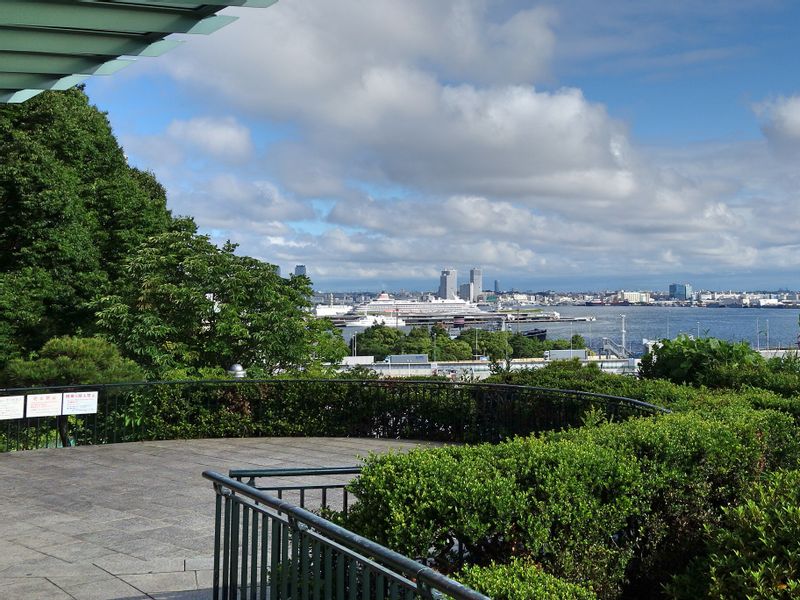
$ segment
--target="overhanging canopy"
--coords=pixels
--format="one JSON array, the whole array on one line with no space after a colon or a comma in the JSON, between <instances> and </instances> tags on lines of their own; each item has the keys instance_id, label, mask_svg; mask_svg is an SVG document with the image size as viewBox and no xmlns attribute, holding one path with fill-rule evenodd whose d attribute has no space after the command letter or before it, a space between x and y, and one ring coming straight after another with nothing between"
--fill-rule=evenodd
<instances>
[{"instance_id":1,"label":"overhanging canopy","mask_svg":"<svg viewBox=\"0 0 800 600\"><path fill-rule=\"evenodd\" d=\"M120 57L158 56L183 42L164 38L174 33L209 34L233 21L237 17L217 15L218 11L230 6L267 7L278 0L207 0L202 3L189 0L0 0L0 102L22 102L44 90L68 89L92 75L109 75L130 64L133 60Z\"/></svg>"}]
</instances>

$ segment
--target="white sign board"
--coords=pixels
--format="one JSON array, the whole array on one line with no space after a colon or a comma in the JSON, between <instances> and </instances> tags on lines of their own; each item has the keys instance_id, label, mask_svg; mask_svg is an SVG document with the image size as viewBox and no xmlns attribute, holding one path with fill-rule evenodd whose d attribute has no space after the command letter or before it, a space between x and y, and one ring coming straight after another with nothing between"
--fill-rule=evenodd
<instances>
[{"instance_id":1,"label":"white sign board","mask_svg":"<svg viewBox=\"0 0 800 600\"><path fill-rule=\"evenodd\" d=\"M33 394L27 396L27 406L26 417L33 417L56 416L61 415L62 399L62 393L50 393L48 394Z\"/></svg>"},{"instance_id":2,"label":"white sign board","mask_svg":"<svg viewBox=\"0 0 800 600\"><path fill-rule=\"evenodd\" d=\"M24 417L24 396L7 396L5 397L0 397L0 420L19 419Z\"/></svg>"},{"instance_id":3,"label":"white sign board","mask_svg":"<svg viewBox=\"0 0 800 600\"><path fill-rule=\"evenodd\" d=\"M97 412L98 400L98 391L82 391L80 392L65 392L63 395L63 405L62 414L67 415L88 414Z\"/></svg>"}]
</instances>

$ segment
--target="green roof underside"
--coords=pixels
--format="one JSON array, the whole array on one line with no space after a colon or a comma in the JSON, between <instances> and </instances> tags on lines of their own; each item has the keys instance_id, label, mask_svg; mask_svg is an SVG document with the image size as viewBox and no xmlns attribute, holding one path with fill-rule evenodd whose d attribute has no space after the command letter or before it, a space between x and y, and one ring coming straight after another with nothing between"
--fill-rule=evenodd
<instances>
[{"instance_id":1,"label":"green roof underside","mask_svg":"<svg viewBox=\"0 0 800 600\"><path fill-rule=\"evenodd\" d=\"M178 40L163 38L174 33L209 34L233 21L236 17L217 15L218 11L229 6L268 7L277 0L208 0L202 3L186 0L0 0L0 102L22 102L44 90L62 90L76 85L91 75L109 75L135 61L125 57L158 56L182 43Z\"/></svg>"}]
</instances>

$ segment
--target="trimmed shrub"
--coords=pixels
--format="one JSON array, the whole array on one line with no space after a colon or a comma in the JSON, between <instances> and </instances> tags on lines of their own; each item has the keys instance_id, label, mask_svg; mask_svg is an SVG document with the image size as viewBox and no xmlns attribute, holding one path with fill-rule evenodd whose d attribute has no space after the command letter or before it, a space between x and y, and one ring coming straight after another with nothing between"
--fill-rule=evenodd
<instances>
[{"instance_id":1,"label":"trimmed shrub","mask_svg":"<svg viewBox=\"0 0 800 600\"><path fill-rule=\"evenodd\" d=\"M595 444L612 446L637 460L646 476L649 496L649 506L635 533L637 550L627 569L627 593L634 598L667 582L672 574L683 571L692 558L703 554L705 541L704 524L720 522L722 508L736 501L752 481L767 471L796 464L800 453L794 425L788 416L774 411L760 411L734 404L717 408L710 414L691 412L670 415L656 419L637 419L623 423L583 429L549 436L556 439L590 440Z\"/></svg>"},{"instance_id":2,"label":"trimmed shrub","mask_svg":"<svg viewBox=\"0 0 800 600\"><path fill-rule=\"evenodd\" d=\"M668 589L671 597L682 599L705 597L714 598L787 599L800 597L800 470L775 472L768 475L764 482L755 484L739 505L725 508L720 524L716 527L707 527L710 537L707 557L697 562L689 574L677 578Z\"/></svg>"},{"instance_id":3,"label":"trimmed shrub","mask_svg":"<svg viewBox=\"0 0 800 600\"><path fill-rule=\"evenodd\" d=\"M464 584L488 596L494 600L530 600L536 598L552 600L595 600L596 596L590 589L570 583L546 573L539 565L522 560L514 560L510 563L501 565L495 564L484 567L473 566L465 568L457 577Z\"/></svg>"},{"instance_id":4,"label":"trimmed shrub","mask_svg":"<svg viewBox=\"0 0 800 600\"><path fill-rule=\"evenodd\" d=\"M797 466L800 453L792 418L779 412L754 410L734 402L717 407L712 414L690 412L602 425L533 437L517 438L497 445L419 450L406 454L369 458L361 475L350 487L359 499L348 518L347 526L388 546L451 573L458 569L461 558L467 563L482 566L519 557L538 563L549 573L579 585L590 586L599 598L646 597L684 569L694 557L703 555L706 538L703 525L720 523L723 508L736 502L753 481L769 470Z\"/></svg>"},{"instance_id":5,"label":"trimmed shrub","mask_svg":"<svg viewBox=\"0 0 800 600\"><path fill-rule=\"evenodd\" d=\"M641 380L634 377L618 375L602 372L594 362L584 366L577 360L570 361L556 361L542 368L506 372L489 377L485 382L494 383L501 383L590 392L631 398L668 408L677 403L688 402L697 396L698 390L690 386L678 385L665 380Z\"/></svg>"}]
</instances>

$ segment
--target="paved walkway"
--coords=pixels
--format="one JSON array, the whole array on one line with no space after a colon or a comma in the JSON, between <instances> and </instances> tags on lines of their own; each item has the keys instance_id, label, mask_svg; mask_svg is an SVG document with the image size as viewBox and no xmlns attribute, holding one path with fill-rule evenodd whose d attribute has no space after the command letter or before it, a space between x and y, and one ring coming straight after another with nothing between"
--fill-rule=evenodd
<instances>
[{"instance_id":1,"label":"paved walkway","mask_svg":"<svg viewBox=\"0 0 800 600\"><path fill-rule=\"evenodd\" d=\"M326 438L261 438L148 442L32 451L0 454L0 598L98 600L185 600L210 598L213 539L213 493L210 482L201 477L202 470L213 469L224 474L231 468L340 466L356 464L356 457L391 449L406 450L416 444L386 440Z\"/></svg>"}]
</instances>

